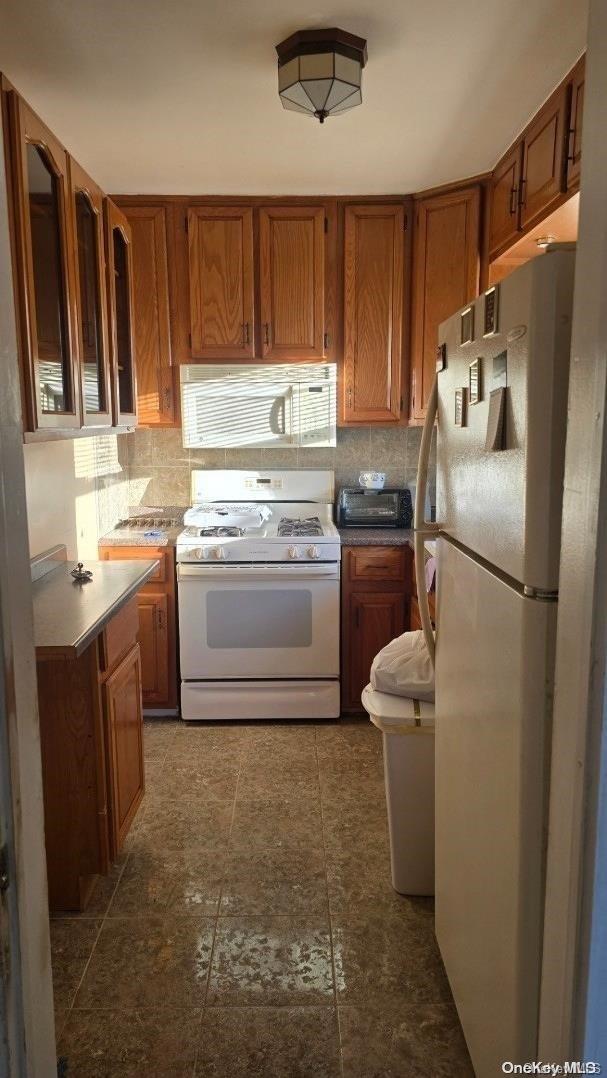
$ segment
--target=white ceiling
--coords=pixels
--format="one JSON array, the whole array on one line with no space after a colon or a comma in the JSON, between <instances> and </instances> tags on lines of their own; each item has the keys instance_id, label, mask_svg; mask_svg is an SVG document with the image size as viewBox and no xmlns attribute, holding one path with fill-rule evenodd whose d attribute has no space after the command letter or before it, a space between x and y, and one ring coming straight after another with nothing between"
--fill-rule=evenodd
<instances>
[{"instance_id":1,"label":"white ceiling","mask_svg":"<svg viewBox=\"0 0 607 1078\"><path fill-rule=\"evenodd\" d=\"M328 4L267 0L0 0L0 67L94 178L107 190L120 193L319 194L397 193L415 191L484 171L490 167L586 47L586 0L332 0ZM278 97L274 45L296 29L335 25L368 39L368 63L363 76L363 106L320 125L312 118L283 110Z\"/></svg>"}]
</instances>

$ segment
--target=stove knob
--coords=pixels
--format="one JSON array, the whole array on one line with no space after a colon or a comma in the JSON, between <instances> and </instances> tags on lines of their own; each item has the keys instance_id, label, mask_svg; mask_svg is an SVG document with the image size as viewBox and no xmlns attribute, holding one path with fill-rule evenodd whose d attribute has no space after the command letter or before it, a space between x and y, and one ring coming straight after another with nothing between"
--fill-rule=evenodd
<instances>
[{"instance_id":1,"label":"stove knob","mask_svg":"<svg viewBox=\"0 0 607 1078\"><path fill-rule=\"evenodd\" d=\"M288 549L288 555L289 559L295 560L301 558L301 553L298 547L291 545Z\"/></svg>"},{"instance_id":2,"label":"stove knob","mask_svg":"<svg viewBox=\"0 0 607 1078\"><path fill-rule=\"evenodd\" d=\"M206 560L208 557L208 548L200 548L195 549L195 555L198 560Z\"/></svg>"},{"instance_id":3,"label":"stove knob","mask_svg":"<svg viewBox=\"0 0 607 1078\"><path fill-rule=\"evenodd\" d=\"M218 560L225 560L226 557L226 553L223 547L215 547L213 550L213 557Z\"/></svg>"},{"instance_id":4,"label":"stove knob","mask_svg":"<svg viewBox=\"0 0 607 1078\"><path fill-rule=\"evenodd\" d=\"M310 558L316 560L320 558L320 553L319 548L315 545L311 545L313 546L308 547L307 553Z\"/></svg>"},{"instance_id":5,"label":"stove knob","mask_svg":"<svg viewBox=\"0 0 607 1078\"><path fill-rule=\"evenodd\" d=\"M203 548L192 548L191 553L193 558L200 560L204 558L205 554Z\"/></svg>"}]
</instances>

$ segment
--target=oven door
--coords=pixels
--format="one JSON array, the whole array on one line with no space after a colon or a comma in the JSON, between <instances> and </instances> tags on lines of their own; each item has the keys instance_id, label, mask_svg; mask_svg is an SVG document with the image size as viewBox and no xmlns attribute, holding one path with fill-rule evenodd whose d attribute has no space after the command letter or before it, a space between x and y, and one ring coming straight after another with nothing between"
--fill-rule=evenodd
<instances>
[{"instance_id":1,"label":"oven door","mask_svg":"<svg viewBox=\"0 0 607 1078\"><path fill-rule=\"evenodd\" d=\"M271 565L242 565L218 566L182 564L178 566L178 585L181 673L182 680L274 678L338 678L339 671L339 563L323 563L296 565L279 563Z\"/></svg>"}]
</instances>

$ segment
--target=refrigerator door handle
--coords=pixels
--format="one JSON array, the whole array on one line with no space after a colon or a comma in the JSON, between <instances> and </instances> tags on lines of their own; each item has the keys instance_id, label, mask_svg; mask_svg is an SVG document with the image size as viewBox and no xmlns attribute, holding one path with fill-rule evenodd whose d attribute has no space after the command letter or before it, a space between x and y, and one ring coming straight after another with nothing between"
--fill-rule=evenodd
<instances>
[{"instance_id":1,"label":"refrigerator door handle","mask_svg":"<svg viewBox=\"0 0 607 1078\"><path fill-rule=\"evenodd\" d=\"M437 523L425 521L425 507L429 461L434 424L438 409L438 383L436 375L427 407L420 448L417 478L414 517L415 568L418 604L424 636L433 667L435 663L435 640L431 619L425 575L425 554L424 543L428 538L436 536L439 530Z\"/></svg>"}]
</instances>

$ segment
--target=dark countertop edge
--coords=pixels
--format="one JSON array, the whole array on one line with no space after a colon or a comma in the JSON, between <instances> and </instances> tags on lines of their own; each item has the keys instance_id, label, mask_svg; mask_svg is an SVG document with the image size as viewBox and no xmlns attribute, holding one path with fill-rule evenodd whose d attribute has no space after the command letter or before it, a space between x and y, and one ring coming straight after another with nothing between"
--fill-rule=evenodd
<instances>
[{"instance_id":1,"label":"dark countertop edge","mask_svg":"<svg viewBox=\"0 0 607 1078\"><path fill-rule=\"evenodd\" d=\"M140 572L138 576L104 612L72 645L47 645L37 646L35 650L37 659L51 658L63 656L74 658L79 658L88 647L96 638L112 618L138 591L152 575L159 563L157 559L150 559L149 563L145 569L141 568L142 562L136 562ZM133 565L134 561L129 561L128 565ZM120 564L118 559L113 565Z\"/></svg>"},{"instance_id":2,"label":"dark countertop edge","mask_svg":"<svg viewBox=\"0 0 607 1078\"><path fill-rule=\"evenodd\" d=\"M408 545L413 547L414 541L414 533L412 529L383 528L346 527L338 529L341 541L342 547L355 546L403 546Z\"/></svg>"}]
</instances>

